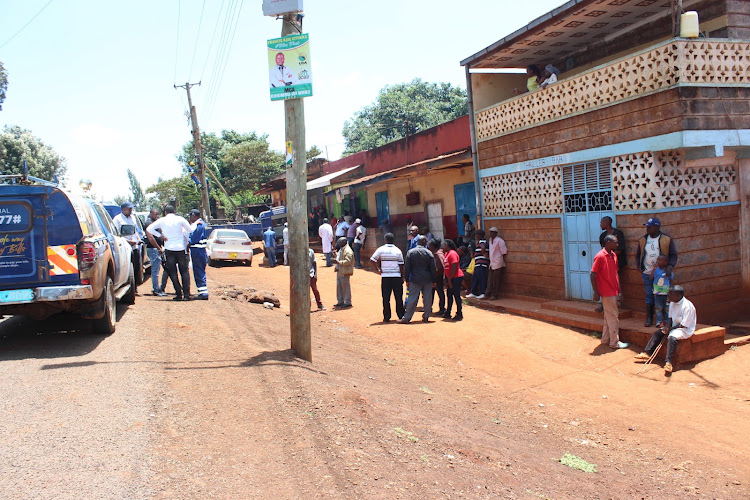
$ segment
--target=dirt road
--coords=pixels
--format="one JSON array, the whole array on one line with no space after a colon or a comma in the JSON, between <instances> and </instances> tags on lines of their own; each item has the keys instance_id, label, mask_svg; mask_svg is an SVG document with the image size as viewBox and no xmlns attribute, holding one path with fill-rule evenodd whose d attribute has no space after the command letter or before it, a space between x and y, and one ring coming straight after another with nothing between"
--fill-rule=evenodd
<instances>
[{"instance_id":1,"label":"dirt road","mask_svg":"<svg viewBox=\"0 0 750 500\"><path fill-rule=\"evenodd\" d=\"M76 326L57 319L40 324L15 318L0 323L0 375L3 379L0 495L29 498L462 498L746 498L750 493L750 420L750 348L741 348L667 377L656 367L639 376L630 351L602 352L595 337L528 319L467 308L461 324L435 319L429 324L382 324L378 276L357 270L353 279L353 309L313 313L313 364L294 359L288 349L288 268L259 268L257 260L253 267L228 266L209 270L210 301L178 303L145 295L123 313L116 333L103 339L82 331L63 332ZM278 294L282 309L268 310L259 305L219 299L217 291L223 285L249 286ZM320 287L326 306L334 303L334 273L321 267ZM593 474L559 463L567 452L597 466Z\"/></svg>"}]
</instances>

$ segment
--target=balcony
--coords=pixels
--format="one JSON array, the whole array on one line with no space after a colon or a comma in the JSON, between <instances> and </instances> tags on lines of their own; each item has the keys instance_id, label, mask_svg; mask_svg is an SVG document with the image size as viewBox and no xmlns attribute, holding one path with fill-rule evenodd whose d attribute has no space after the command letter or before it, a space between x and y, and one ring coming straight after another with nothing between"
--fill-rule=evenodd
<instances>
[{"instance_id":1,"label":"balcony","mask_svg":"<svg viewBox=\"0 0 750 500\"><path fill-rule=\"evenodd\" d=\"M679 86L712 86L717 87L750 86L750 42L721 39L672 39L633 55L593 69L585 73L561 81L544 89L522 95L475 113L476 138L479 142L509 134L522 130L591 111Z\"/></svg>"}]
</instances>

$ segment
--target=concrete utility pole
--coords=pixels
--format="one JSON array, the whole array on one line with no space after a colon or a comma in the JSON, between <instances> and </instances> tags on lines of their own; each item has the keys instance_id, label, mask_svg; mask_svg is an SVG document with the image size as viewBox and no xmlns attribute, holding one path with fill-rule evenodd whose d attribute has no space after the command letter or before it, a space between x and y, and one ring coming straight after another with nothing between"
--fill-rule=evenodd
<instances>
[{"instance_id":1,"label":"concrete utility pole","mask_svg":"<svg viewBox=\"0 0 750 500\"><path fill-rule=\"evenodd\" d=\"M304 103L302 98L284 100L285 116L285 129L286 141L292 143L292 166L287 168L287 216L289 223L289 231L290 249L289 253L291 290L290 297L290 315L291 347L297 356L308 361L312 361L310 313L310 283L308 250L309 246L307 207L307 182ZM299 33L295 22L296 14L286 14L283 18L281 37Z\"/></svg>"},{"instance_id":2,"label":"concrete utility pole","mask_svg":"<svg viewBox=\"0 0 750 500\"><path fill-rule=\"evenodd\" d=\"M190 112L195 152L198 159L198 175L201 185L201 211L203 220L208 224L210 221L210 209L208 193L208 188L205 175L206 167L200 135L200 131L198 125L196 109L192 104L190 89L193 86L200 85L200 81L196 84L185 83L187 84L173 87L178 88L186 88Z\"/></svg>"}]
</instances>

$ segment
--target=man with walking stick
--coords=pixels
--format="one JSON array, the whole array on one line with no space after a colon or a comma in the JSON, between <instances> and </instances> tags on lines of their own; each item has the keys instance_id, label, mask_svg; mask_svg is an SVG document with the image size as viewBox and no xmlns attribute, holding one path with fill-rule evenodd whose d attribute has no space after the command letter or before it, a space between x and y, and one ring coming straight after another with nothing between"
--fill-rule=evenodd
<instances>
[{"instance_id":1,"label":"man with walking stick","mask_svg":"<svg viewBox=\"0 0 750 500\"><path fill-rule=\"evenodd\" d=\"M666 373L673 373L672 359L677 347L678 341L687 339L694 334L697 321L696 310L692 302L685 298L684 290L681 286L677 285L671 288L668 294L668 301L670 302L669 317L666 325L655 332L643 352L635 356L635 362L651 363L658 353L663 340L667 335L667 351L664 368Z\"/></svg>"}]
</instances>

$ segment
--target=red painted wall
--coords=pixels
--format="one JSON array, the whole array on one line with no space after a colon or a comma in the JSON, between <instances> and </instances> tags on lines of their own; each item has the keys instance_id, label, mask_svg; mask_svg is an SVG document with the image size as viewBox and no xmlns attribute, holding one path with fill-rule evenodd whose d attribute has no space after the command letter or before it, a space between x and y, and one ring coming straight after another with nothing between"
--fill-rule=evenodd
<instances>
[{"instance_id":1,"label":"red painted wall","mask_svg":"<svg viewBox=\"0 0 750 500\"><path fill-rule=\"evenodd\" d=\"M355 154L327 164L324 168L324 174L335 172L364 163L366 176L387 171L407 165L471 147L468 114L453 120L410 136L408 142L408 160L407 156L407 144L406 139L395 141L374 149L361 152Z\"/></svg>"}]
</instances>

